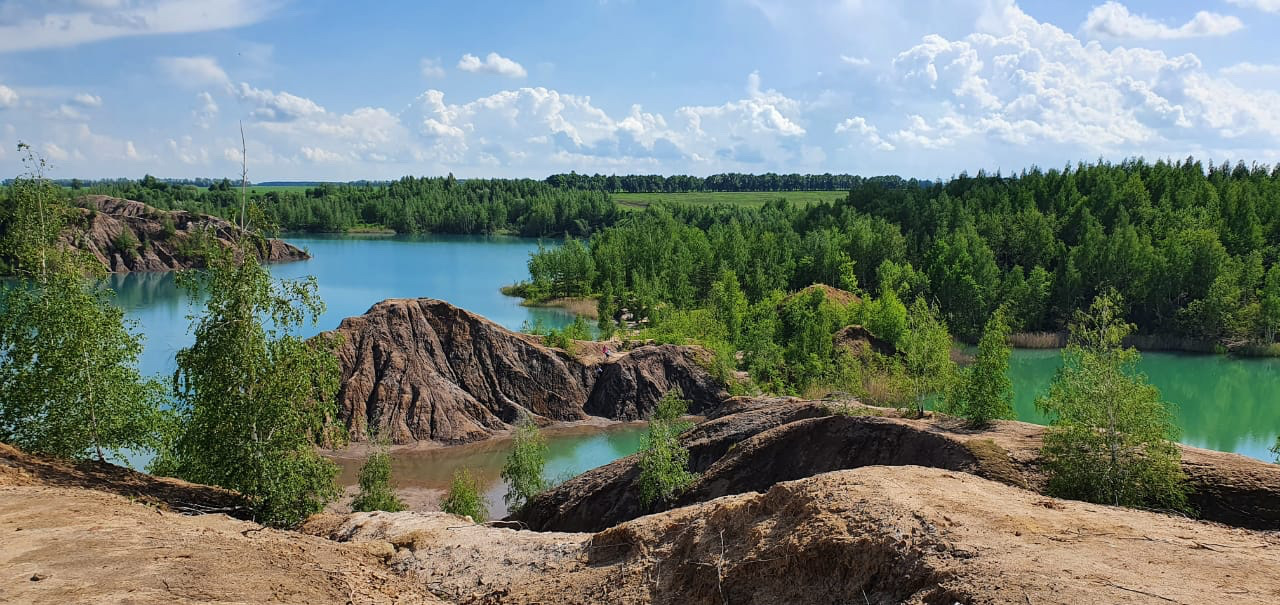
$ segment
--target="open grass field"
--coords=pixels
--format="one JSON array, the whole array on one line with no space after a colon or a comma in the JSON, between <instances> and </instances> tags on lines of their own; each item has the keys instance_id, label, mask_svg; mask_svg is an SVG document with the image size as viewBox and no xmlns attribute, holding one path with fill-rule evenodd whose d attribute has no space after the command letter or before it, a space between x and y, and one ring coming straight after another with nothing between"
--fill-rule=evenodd
<instances>
[{"instance_id":1,"label":"open grass field","mask_svg":"<svg viewBox=\"0 0 1280 605\"><path fill-rule=\"evenodd\" d=\"M305 192L308 188L312 188L315 186L307 185L268 186L256 185L250 185L248 189L252 192L266 193L274 191L279 192Z\"/></svg>"},{"instance_id":2,"label":"open grass field","mask_svg":"<svg viewBox=\"0 0 1280 605\"><path fill-rule=\"evenodd\" d=\"M663 200L684 204L699 205L731 204L752 207L761 207L767 202L781 198L785 198L794 204L807 205L825 201L833 201L847 197L847 191L793 191L789 192L699 192L677 193L612 193L613 200L623 209L641 209Z\"/></svg>"}]
</instances>

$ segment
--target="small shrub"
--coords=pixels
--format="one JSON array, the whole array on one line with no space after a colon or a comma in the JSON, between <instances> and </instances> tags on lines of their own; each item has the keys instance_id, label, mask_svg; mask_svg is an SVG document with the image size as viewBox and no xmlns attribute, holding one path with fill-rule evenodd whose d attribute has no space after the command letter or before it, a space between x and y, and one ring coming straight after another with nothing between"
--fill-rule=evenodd
<instances>
[{"instance_id":1,"label":"small shrub","mask_svg":"<svg viewBox=\"0 0 1280 605\"><path fill-rule=\"evenodd\" d=\"M547 487L547 483L543 476L548 450L545 438L531 418L526 415L517 425L512 449L500 475L509 488L504 497L505 504L512 510L523 508L530 500Z\"/></svg>"},{"instance_id":2,"label":"small shrub","mask_svg":"<svg viewBox=\"0 0 1280 605\"><path fill-rule=\"evenodd\" d=\"M639 463L641 471L638 480L641 504L646 508L660 502L669 502L682 493L696 480L697 474L688 471L689 451L679 443L679 434L688 428L688 424L679 420L687 411L688 401L683 399L679 391L673 388L660 401L649 425Z\"/></svg>"},{"instance_id":3,"label":"small shrub","mask_svg":"<svg viewBox=\"0 0 1280 605\"><path fill-rule=\"evenodd\" d=\"M484 523L488 517L487 511L480 493L478 482L467 468L455 470L452 480L450 489L441 506L443 511L456 515L469 517L477 523Z\"/></svg>"},{"instance_id":4,"label":"small shrub","mask_svg":"<svg viewBox=\"0 0 1280 605\"><path fill-rule=\"evenodd\" d=\"M134 234L129 229L123 229L120 233L113 237L111 241L111 246L112 250L126 257L131 258L135 257L140 243Z\"/></svg>"},{"instance_id":5,"label":"small shrub","mask_svg":"<svg viewBox=\"0 0 1280 605\"><path fill-rule=\"evenodd\" d=\"M1008 374L1011 349L1007 343L1009 328L1002 308L998 309L987 323L979 344L979 351L974 363L963 371L946 398L942 411L964 417L972 427L979 428L987 426L993 419L1010 419L1015 417L1012 384Z\"/></svg>"},{"instance_id":6,"label":"small shrub","mask_svg":"<svg viewBox=\"0 0 1280 605\"><path fill-rule=\"evenodd\" d=\"M171 215L166 214L162 220L162 225L161 240L166 241L173 237L176 233L176 226Z\"/></svg>"},{"instance_id":7,"label":"small shrub","mask_svg":"<svg viewBox=\"0 0 1280 605\"><path fill-rule=\"evenodd\" d=\"M1097 297L1087 313L1078 310L1071 328L1071 343L1063 353L1063 363L1045 395L1035 403L1050 419L1043 446L1044 467L1049 475L1048 490L1052 495L1114 505L1156 507L1164 509L1187 510L1187 488L1180 464L1180 451L1176 443L1178 432L1170 407L1162 400L1159 391L1136 368L1141 356L1136 350L1120 346L1133 327L1122 319L1120 295L1113 290Z\"/></svg>"},{"instance_id":8,"label":"small shrub","mask_svg":"<svg viewBox=\"0 0 1280 605\"><path fill-rule=\"evenodd\" d=\"M359 492L352 504L352 509L357 512L370 512L375 511L396 512L405 510L405 506L395 494L390 484L391 474L390 455L385 451L379 450L371 454L361 468L359 474Z\"/></svg>"}]
</instances>

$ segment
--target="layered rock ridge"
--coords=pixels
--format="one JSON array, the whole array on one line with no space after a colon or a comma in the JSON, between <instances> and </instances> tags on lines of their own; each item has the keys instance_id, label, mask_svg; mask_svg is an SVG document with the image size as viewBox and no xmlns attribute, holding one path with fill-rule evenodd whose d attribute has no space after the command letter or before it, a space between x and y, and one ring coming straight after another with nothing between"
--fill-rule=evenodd
<instances>
[{"instance_id":1,"label":"layered rock ridge","mask_svg":"<svg viewBox=\"0 0 1280 605\"><path fill-rule=\"evenodd\" d=\"M448 445L476 441L507 430L526 413L540 423L583 420L591 416L625 420L646 418L664 393L676 386L692 401L691 412L711 410L728 396L726 388L703 367L705 352L695 347L643 346L601 362L583 361L565 351L543 345L538 337L512 332L480 316L435 299L391 299L378 303L363 315L345 319L332 334L342 338L338 352L343 382L338 396L340 417L353 440L367 439L373 426L381 437L399 444L428 440Z\"/></svg>"}]
</instances>

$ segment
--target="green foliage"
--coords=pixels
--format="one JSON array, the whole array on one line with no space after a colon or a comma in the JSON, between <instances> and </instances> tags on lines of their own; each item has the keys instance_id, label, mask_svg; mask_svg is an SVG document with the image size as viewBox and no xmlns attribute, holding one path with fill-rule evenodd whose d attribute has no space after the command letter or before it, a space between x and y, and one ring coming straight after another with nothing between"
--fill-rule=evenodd
<instances>
[{"instance_id":1,"label":"green foliage","mask_svg":"<svg viewBox=\"0 0 1280 605\"><path fill-rule=\"evenodd\" d=\"M403 502L397 497L391 484L391 458L383 448L379 447L368 456L360 470L358 477L359 491L351 505L354 512L370 512L374 511L397 512L405 510Z\"/></svg>"},{"instance_id":2,"label":"green foliage","mask_svg":"<svg viewBox=\"0 0 1280 605\"><path fill-rule=\"evenodd\" d=\"M544 436L531 418L525 415L516 425L512 449L506 460L501 476L508 486L508 490L504 496L504 503L512 510L521 509L537 495L548 487L543 475L549 449Z\"/></svg>"},{"instance_id":3,"label":"green foliage","mask_svg":"<svg viewBox=\"0 0 1280 605\"><path fill-rule=\"evenodd\" d=\"M469 517L476 523L483 523L487 521L488 515L484 502L481 496L478 482L468 469L463 468L455 470L449 491L441 506L443 511L455 515Z\"/></svg>"},{"instance_id":4,"label":"green foliage","mask_svg":"<svg viewBox=\"0 0 1280 605\"><path fill-rule=\"evenodd\" d=\"M313 279L276 282L253 255L212 246L206 271L180 273L179 284L191 291L209 295L204 311L192 318L195 343L178 352L174 385L182 431L154 462L153 472L235 490L247 496L259 521L278 526L292 526L339 495L334 482L336 466L316 452L313 445L322 438L326 420L334 415L339 376L334 340L325 336L303 341L292 332L306 320L314 321L324 310Z\"/></svg>"},{"instance_id":5,"label":"green foliage","mask_svg":"<svg viewBox=\"0 0 1280 605\"><path fill-rule=\"evenodd\" d=\"M528 268L531 280L524 288L524 293L527 298L536 301L559 297L578 297L590 295L596 274L595 264L589 249L575 238L567 238L561 246L544 247L540 243L537 252L531 253Z\"/></svg>"},{"instance_id":6,"label":"green foliage","mask_svg":"<svg viewBox=\"0 0 1280 605\"><path fill-rule=\"evenodd\" d=\"M512 233L530 237L584 235L614 222L620 211L607 195L600 192L562 189L531 179L470 179L460 182L451 176L431 178L407 177L387 183L324 184L312 187L250 187L248 203L262 211L251 223L258 225L273 225L285 231L340 232L366 227L404 233L446 233L469 234ZM238 187L217 183L205 190L192 185L171 184L151 177L137 181L97 183L85 191L140 201L161 209L178 209L238 220L241 208Z\"/></svg>"},{"instance_id":7,"label":"green foliage","mask_svg":"<svg viewBox=\"0 0 1280 605\"><path fill-rule=\"evenodd\" d=\"M901 350L904 356L903 363L907 380L912 411L917 416L923 415L928 398L933 395L946 392L954 379L955 367L950 357L951 338L944 323L938 316L938 311L917 297L908 313L908 328L902 339Z\"/></svg>"},{"instance_id":8,"label":"green foliage","mask_svg":"<svg viewBox=\"0 0 1280 605\"><path fill-rule=\"evenodd\" d=\"M972 426L979 427L986 426L993 419L1014 419L1012 383L1008 375L1011 348L1007 343L1010 330L1003 309L999 308L985 326L975 362L963 371L948 397L946 411L966 418Z\"/></svg>"},{"instance_id":9,"label":"green foliage","mask_svg":"<svg viewBox=\"0 0 1280 605\"><path fill-rule=\"evenodd\" d=\"M156 381L142 379L136 370L142 342L131 323L124 320L122 311L110 302L110 290L97 289L76 272L63 269L28 287L21 285L5 286L0 292L0 415L0 440L33 452L80 459L95 456L102 461L110 451L120 461L119 449L146 450L158 447L170 425L171 416L165 412L164 387Z\"/></svg>"},{"instance_id":10,"label":"green foliage","mask_svg":"<svg viewBox=\"0 0 1280 605\"><path fill-rule=\"evenodd\" d=\"M1133 327L1123 320L1120 294L1112 290L1097 297L1088 313L1079 313L1072 325L1070 345L1063 352L1064 363L1046 394L1035 403L1051 419L1042 452L1050 477L1048 489L1056 495L1107 504L1186 510L1186 488L1180 466L1180 451L1175 442L1178 432L1168 405L1161 400L1159 392L1135 368L1141 356L1133 349L1120 346Z\"/></svg>"},{"instance_id":11,"label":"green foliage","mask_svg":"<svg viewBox=\"0 0 1280 605\"><path fill-rule=\"evenodd\" d=\"M120 232L111 239L111 250L128 258L133 258L137 256L138 247L142 246L131 230L124 228Z\"/></svg>"},{"instance_id":12,"label":"green foliage","mask_svg":"<svg viewBox=\"0 0 1280 605\"><path fill-rule=\"evenodd\" d=\"M908 315L906 306L901 302L895 290L891 288L885 288L880 298L868 301L864 307L865 326L872 334L897 346L906 332Z\"/></svg>"},{"instance_id":13,"label":"green foliage","mask_svg":"<svg viewBox=\"0 0 1280 605\"><path fill-rule=\"evenodd\" d=\"M162 219L162 228L161 239L166 241L172 238L176 233L176 226L171 214L166 213Z\"/></svg>"},{"instance_id":14,"label":"green foliage","mask_svg":"<svg viewBox=\"0 0 1280 605\"><path fill-rule=\"evenodd\" d=\"M28 284L9 282L0 287L0 440L33 452L78 459L94 456L103 461L109 452L119 461L121 449L146 450L159 446L170 427L171 416L164 410L163 387L157 382L140 378L136 366L142 344L131 323L125 321L121 309L111 304L111 290L97 287L83 276L98 266L57 246L56 239L68 210L63 200L52 191L43 174L44 163L26 145L18 145L31 173L16 180L0 213L5 229L0 245L18 273L30 278Z\"/></svg>"},{"instance_id":15,"label":"green foliage","mask_svg":"<svg viewBox=\"0 0 1280 605\"><path fill-rule=\"evenodd\" d=\"M745 295L742 291L737 275L731 270L723 270L718 281L712 282L709 298L709 305L715 319L726 329L726 340L730 343L736 343L741 339L748 308L748 303Z\"/></svg>"},{"instance_id":16,"label":"green foliage","mask_svg":"<svg viewBox=\"0 0 1280 605\"><path fill-rule=\"evenodd\" d=\"M689 487L698 476L688 470L689 451L679 444L679 434L689 427L679 419L687 412L689 402L682 397L678 390L674 389L664 394L650 420L639 462L640 472L637 482L641 504L647 508L657 503L670 502Z\"/></svg>"}]
</instances>

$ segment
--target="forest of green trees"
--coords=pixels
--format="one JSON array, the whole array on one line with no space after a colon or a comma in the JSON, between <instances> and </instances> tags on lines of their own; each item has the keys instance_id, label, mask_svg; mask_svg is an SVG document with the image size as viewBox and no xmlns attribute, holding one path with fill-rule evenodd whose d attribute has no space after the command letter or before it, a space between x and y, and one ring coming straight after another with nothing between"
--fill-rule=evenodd
<instances>
[{"instance_id":1,"label":"forest of green trees","mask_svg":"<svg viewBox=\"0 0 1280 605\"><path fill-rule=\"evenodd\" d=\"M1189 338L1243 351L1274 346L1280 322L1280 167L1235 165L1205 166L1190 159L1181 162L1080 164L1060 170L1031 169L1016 175L962 175L945 183L900 186L876 180L861 181L842 202L800 208L779 200L762 208L662 206L620 217L614 226L594 234L587 244L546 249L531 261L531 287L561 295L602 296L602 308L646 314L653 308L694 309L706 306L714 282L730 270L740 282L749 303L817 283L878 295L891 291L903 302L921 296L938 307L954 335L974 343L992 312L1003 305L1014 331L1062 331L1075 311L1085 308L1098 294L1113 286L1125 302L1124 315L1142 334Z\"/></svg>"}]
</instances>

